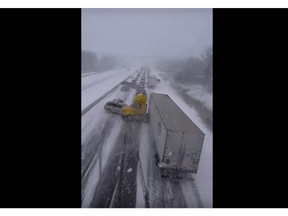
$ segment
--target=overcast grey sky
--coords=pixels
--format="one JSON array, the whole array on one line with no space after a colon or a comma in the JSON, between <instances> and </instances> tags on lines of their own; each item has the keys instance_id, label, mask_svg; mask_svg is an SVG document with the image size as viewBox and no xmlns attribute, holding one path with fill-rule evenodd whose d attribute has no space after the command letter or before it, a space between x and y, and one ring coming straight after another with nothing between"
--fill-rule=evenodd
<instances>
[{"instance_id":1,"label":"overcast grey sky","mask_svg":"<svg viewBox=\"0 0 288 216\"><path fill-rule=\"evenodd\" d=\"M142 56L180 57L199 56L203 51L205 47L212 45L212 9L94 9L91 8L87 9L82 9L82 50L120 54Z\"/></svg>"}]
</instances>

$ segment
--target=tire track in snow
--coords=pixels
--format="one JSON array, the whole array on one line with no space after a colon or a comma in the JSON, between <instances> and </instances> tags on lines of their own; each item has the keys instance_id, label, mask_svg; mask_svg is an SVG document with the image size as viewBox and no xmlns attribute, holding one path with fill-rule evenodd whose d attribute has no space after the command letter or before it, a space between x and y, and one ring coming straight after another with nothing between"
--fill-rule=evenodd
<instances>
[{"instance_id":1,"label":"tire track in snow","mask_svg":"<svg viewBox=\"0 0 288 216\"><path fill-rule=\"evenodd\" d=\"M108 118L104 119L98 124L97 124L88 136L88 137L83 144L82 151L82 158L83 156L82 163L82 172L81 170L82 176L82 182L84 181L88 167L91 167L91 163L96 155L99 145L99 144L109 130L112 126L111 122L113 118L114 117L111 116L115 114L111 114ZM131 92L130 93L128 92L122 97L124 101L130 96ZM120 94L124 94L120 91L117 96L118 98Z\"/></svg>"},{"instance_id":2,"label":"tire track in snow","mask_svg":"<svg viewBox=\"0 0 288 216\"><path fill-rule=\"evenodd\" d=\"M99 181L101 181L101 177L103 176L102 167L102 151L98 150L101 149L100 146L104 145L103 148L105 152L105 144L107 144L107 137L109 136L108 140L110 137L111 133L105 133L101 138L100 145L98 145L98 149L93 161L89 167L89 168L92 167L88 171L85 176L85 177L87 177L82 179L82 207L85 208L90 208L94 209L95 207L93 201L94 198L97 193L97 186ZM114 126L109 128L118 127L119 125L119 118L113 119L112 117L111 125L113 125ZM103 166L105 166L105 162L104 160ZM117 121L118 119L118 123L117 125ZM122 123L121 120L120 123Z\"/></svg>"},{"instance_id":3,"label":"tire track in snow","mask_svg":"<svg viewBox=\"0 0 288 216\"><path fill-rule=\"evenodd\" d=\"M164 206L162 187L162 182L159 170L157 166L154 157L155 152L156 154L156 148L154 144L154 140L151 133L150 132L151 128L150 128L149 124L142 124L141 131L139 135L140 139L139 150L139 158L142 166L144 181L147 190L145 195L148 200L144 200L149 203L149 208L163 208Z\"/></svg>"},{"instance_id":4,"label":"tire track in snow","mask_svg":"<svg viewBox=\"0 0 288 216\"><path fill-rule=\"evenodd\" d=\"M114 146L114 148L109 156L109 160L106 166L103 171L103 178L97 186L94 196L92 200L91 206L94 207L102 208L111 206L116 207L123 207L123 205L128 205L128 207L135 207L137 186L137 180L136 180L138 156L137 140L134 136L138 133L134 130L134 126L139 127L135 130L140 130L140 122L134 122L128 123L123 121L123 126L121 132L118 137L117 142ZM128 101L132 101L134 97L134 93L131 91ZM129 198L126 193L119 192L123 190L123 184L126 190L129 195ZM112 200L113 195L116 200ZM131 149L133 146L137 148ZM121 163L125 163L122 166ZM125 172L129 173L131 174L126 174ZM133 124L133 127L130 125ZM127 166L131 165L131 167Z\"/></svg>"},{"instance_id":5,"label":"tire track in snow","mask_svg":"<svg viewBox=\"0 0 288 216\"><path fill-rule=\"evenodd\" d=\"M101 156L100 158L103 166L100 169L98 166L94 166L93 163L89 166L93 167L90 169L97 169L101 179L99 185L96 181L94 185L93 191L88 194L90 198L87 202L88 197L85 201L85 203L82 203L82 206L97 207L107 206L107 202L103 204L102 199L107 201L107 200L108 198L103 197L99 199L101 197L101 193L107 197L106 193L103 192L102 187L108 188L108 191L111 192L111 183L113 186L114 182L109 182L109 179L115 179L114 173L116 169L111 168L110 162L115 163L117 158L111 159L113 156L113 148L121 146L121 142L117 145L119 140L121 141L121 130L123 124L123 120L118 116L111 114L109 118L110 119L116 119L115 123L113 120L109 127L105 128L105 133L106 133L104 137L102 137L103 151L100 152L98 147L97 155L94 156L97 157ZM125 94L124 101L127 97L128 104L131 100L132 101L134 94L130 91ZM86 184L84 182L81 188L85 188ZM95 139L97 139L101 133L97 134ZM87 178L89 183L89 173L86 178ZM116 152L119 152L119 149L116 148ZM114 136L115 140L112 140ZM96 171L92 171L93 174ZM98 161L94 159L93 161ZM118 135L118 139L116 139L117 137Z\"/></svg>"},{"instance_id":6,"label":"tire track in snow","mask_svg":"<svg viewBox=\"0 0 288 216\"><path fill-rule=\"evenodd\" d=\"M154 141L153 135L150 131L151 129L149 124L142 124L141 131L139 137L140 137L139 158L142 166L144 181L147 190L145 195L147 200L144 201L149 205L149 208L163 208L164 206L163 193L161 176L158 168L154 159L154 155L156 152L156 147ZM148 88L148 72L146 76L145 86L147 94L147 111L148 113L150 96L151 89ZM138 193L143 193L142 191Z\"/></svg>"},{"instance_id":7,"label":"tire track in snow","mask_svg":"<svg viewBox=\"0 0 288 216\"><path fill-rule=\"evenodd\" d=\"M124 143L125 131L125 127L124 130L121 130L119 136L118 134L117 140L114 144L114 147L109 155L109 159L105 165L106 165L102 171L101 175L101 179L98 185L97 186L91 202L91 207L100 208L104 208L108 206L109 206L111 200L114 192L114 187L115 189L120 173L120 169L117 168L121 166L122 158L124 153L123 151ZM124 127L122 122L121 126L122 127Z\"/></svg>"},{"instance_id":8,"label":"tire track in snow","mask_svg":"<svg viewBox=\"0 0 288 216\"><path fill-rule=\"evenodd\" d=\"M138 173L139 151L139 142L140 144L139 136L141 129L142 121L138 122L137 120L132 122L125 122L126 126L125 152L124 155L122 171L120 177L119 195L117 200L118 206L116 207L125 208L135 208L136 204L137 196L137 177ZM138 85L140 82L140 78L137 83ZM140 76L144 73L141 72Z\"/></svg>"},{"instance_id":9,"label":"tire track in snow","mask_svg":"<svg viewBox=\"0 0 288 216\"><path fill-rule=\"evenodd\" d=\"M108 129L112 127L110 126L113 125L115 119L111 118L109 118L105 123L105 124L101 131L98 133L90 140L88 145L89 149L86 149L84 156L83 154L82 165L81 175L82 183L82 191L86 188L87 182L88 177L89 179L89 174L91 169L93 166L95 161L97 160L99 147L100 147L102 143L106 136L108 136ZM98 136L98 134L101 134L101 136Z\"/></svg>"},{"instance_id":10,"label":"tire track in snow","mask_svg":"<svg viewBox=\"0 0 288 216\"><path fill-rule=\"evenodd\" d=\"M143 171L140 159L139 159L138 163L137 178L137 188L136 203L135 207L138 208L150 208L149 201L149 195L146 187L144 178ZM138 156L139 158L139 155Z\"/></svg>"},{"instance_id":11,"label":"tire track in snow","mask_svg":"<svg viewBox=\"0 0 288 216\"><path fill-rule=\"evenodd\" d=\"M119 88L117 92L117 87L115 90L111 92L99 101L99 104L97 104L91 108L88 112L83 115L82 116L82 122L83 122L81 134L85 136L85 140L89 139L89 136L92 136L93 132L93 130L96 130L96 127L101 127L99 126L103 120L104 119L109 117L107 117L107 113L104 109L105 102L104 99L107 101L110 100L117 98L119 98L125 100L126 98L126 93L119 91L121 89ZM92 123L94 120L94 126ZM89 125L92 125L92 127L90 126L89 128ZM100 112L98 111L101 110ZM99 118L100 115L100 120ZM95 123L96 121L96 125ZM89 130L90 128L90 132Z\"/></svg>"},{"instance_id":12,"label":"tire track in snow","mask_svg":"<svg viewBox=\"0 0 288 216\"><path fill-rule=\"evenodd\" d=\"M139 143L139 137L138 135L140 131L140 127L142 122L127 122L126 131L126 145L124 159L124 166L122 170L122 173L120 181L120 185L119 190L120 190L120 194L119 198L120 208L135 208L136 204L137 190L137 175Z\"/></svg>"},{"instance_id":13,"label":"tire track in snow","mask_svg":"<svg viewBox=\"0 0 288 216\"><path fill-rule=\"evenodd\" d=\"M92 167L90 172L86 179L87 179L87 184L82 183L82 191L87 191L84 195L84 199L82 199L82 207L95 207L94 200L95 194L99 194L99 190L97 190L100 181L101 184L104 175L103 170L106 166L106 163L111 161L109 156L112 148L111 146L115 146L116 140L122 126L122 119L118 116L114 116L113 121L110 128L108 129L105 137L103 137L102 141L98 149L97 153L95 157L96 158L96 162L91 164ZM97 181L94 180L95 176L92 175L97 172Z\"/></svg>"},{"instance_id":14,"label":"tire track in snow","mask_svg":"<svg viewBox=\"0 0 288 216\"><path fill-rule=\"evenodd\" d=\"M107 164L103 171L103 179L97 187L96 193L94 195L93 200L91 206L100 208L111 207L109 206L116 207L121 204L116 200L119 195L119 190L121 183L120 175L123 170L123 166L122 164L124 160L125 151L126 145L126 140L125 142L127 131L127 126L126 122L121 119L122 123L121 131L113 148L108 158ZM135 93L131 92L128 98L128 103L133 100L134 94ZM112 200L114 194L114 200ZM117 184L118 181L118 186Z\"/></svg>"},{"instance_id":15,"label":"tire track in snow","mask_svg":"<svg viewBox=\"0 0 288 216\"><path fill-rule=\"evenodd\" d=\"M90 173L90 177L91 178L87 179L87 184L84 188L82 184L81 199L81 207L84 208L89 208L90 206L91 199L95 189L95 185L98 183L99 179L99 174L100 176L99 169L95 169L95 167L99 165L99 158L97 158L96 162L92 164L93 168L92 168Z\"/></svg>"}]
</instances>

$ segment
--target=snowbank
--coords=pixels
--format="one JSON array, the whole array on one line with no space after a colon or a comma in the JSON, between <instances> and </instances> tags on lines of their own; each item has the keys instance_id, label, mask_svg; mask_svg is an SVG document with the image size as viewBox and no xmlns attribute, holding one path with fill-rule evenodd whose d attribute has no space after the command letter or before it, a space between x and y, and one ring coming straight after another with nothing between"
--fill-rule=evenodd
<instances>
[{"instance_id":1,"label":"snowbank","mask_svg":"<svg viewBox=\"0 0 288 216\"><path fill-rule=\"evenodd\" d=\"M122 81L126 79L136 71L134 68L134 70L130 69L131 70L122 71L121 73L118 71L113 73L117 73L116 74L106 73L102 73L105 75L95 75L82 78L82 86L83 88L83 83L87 83L84 85L87 86L93 80L92 82L98 82L94 85L89 87L84 90L81 91L82 105L81 103L82 110L90 104L106 93L115 86L119 84ZM91 80L89 81L85 80L89 78L91 78ZM108 79L106 78L109 77Z\"/></svg>"}]
</instances>

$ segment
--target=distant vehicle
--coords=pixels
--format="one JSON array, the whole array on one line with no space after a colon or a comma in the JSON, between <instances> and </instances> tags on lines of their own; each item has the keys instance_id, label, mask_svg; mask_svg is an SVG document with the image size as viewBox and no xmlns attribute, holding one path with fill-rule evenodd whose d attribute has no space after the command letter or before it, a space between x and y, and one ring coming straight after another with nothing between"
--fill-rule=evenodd
<instances>
[{"instance_id":1,"label":"distant vehicle","mask_svg":"<svg viewBox=\"0 0 288 216\"><path fill-rule=\"evenodd\" d=\"M144 88L144 84L140 84L139 86L140 88Z\"/></svg>"},{"instance_id":2,"label":"distant vehicle","mask_svg":"<svg viewBox=\"0 0 288 216\"><path fill-rule=\"evenodd\" d=\"M138 120L147 122L148 120L146 113L147 105L147 96L143 94L140 93L134 98L133 103L131 106L127 106L123 107L122 118L129 121Z\"/></svg>"},{"instance_id":3,"label":"distant vehicle","mask_svg":"<svg viewBox=\"0 0 288 216\"><path fill-rule=\"evenodd\" d=\"M131 84L132 89L133 88L137 88L138 86L136 80L133 80Z\"/></svg>"},{"instance_id":4,"label":"distant vehicle","mask_svg":"<svg viewBox=\"0 0 288 216\"><path fill-rule=\"evenodd\" d=\"M156 86L157 78L154 76L150 76L148 80L148 88L155 88Z\"/></svg>"},{"instance_id":5,"label":"distant vehicle","mask_svg":"<svg viewBox=\"0 0 288 216\"><path fill-rule=\"evenodd\" d=\"M125 104L123 100L119 99L115 99L112 101L110 101L105 104L104 109L109 113L113 113L117 114L122 115L123 111L123 107L125 107L129 105Z\"/></svg>"},{"instance_id":6,"label":"distant vehicle","mask_svg":"<svg viewBox=\"0 0 288 216\"><path fill-rule=\"evenodd\" d=\"M160 82L160 79L157 79L157 82Z\"/></svg>"},{"instance_id":7,"label":"distant vehicle","mask_svg":"<svg viewBox=\"0 0 288 216\"><path fill-rule=\"evenodd\" d=\"M122 86L121 89L122 92L125 92L129 90L129 87L127 86Z\"/></svg>"},{"instance_id":8,"label":"distant vehicle","mask_svg":"<svg viewBox=\"0 0 288 216\"><path fill-rule=\"evenodd\" d=\"M143 88L138 88L136 91L136 95L137 95L141 93L145 95L147 95L146 90Z\"/></svg>"},{"instance_id":9,"label":"distant vehicle","mask_svg":"<svg viewBox=\"0 0 288 216\"><path fill-rule=\"evenodd\" d=\"M131 84L127 81L122 81L121 84L124 85L128 85Z\"/></svg>"}]
</instances>

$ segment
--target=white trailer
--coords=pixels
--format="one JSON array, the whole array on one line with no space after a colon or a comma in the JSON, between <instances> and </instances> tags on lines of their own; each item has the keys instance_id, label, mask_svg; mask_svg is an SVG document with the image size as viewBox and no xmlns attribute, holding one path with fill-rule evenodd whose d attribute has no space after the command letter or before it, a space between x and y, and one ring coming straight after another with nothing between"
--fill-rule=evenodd
<instances>
[{"instance_id":1,"label":"white trailer","mask_svg":"<svg viewBox=\"0 0 288 216\"><path fill-rule=\"evenodd\" d=\"M183 178L188 178L190 172L191 173L196 174L198 169L201 153L205 135L193 122L178 106L169 96L165 94L151 93L149 104L149 114L150 124L153 132L156 148L156 163L160 169L162 177Z\"/></svg>"},{"instance_id":2,"label":"white trailer","mask_svg":"<svg viewBox=\"0 0 288 216\"><path fill-rule=\"evenodd\" d=\"M149 76L148 81L148 88L155 88L156 86L157 80L156 76Z\"/></svg>"}]
</instances>

